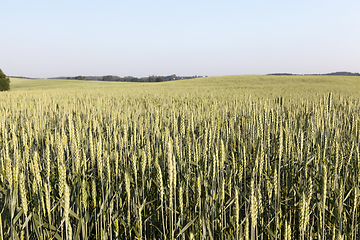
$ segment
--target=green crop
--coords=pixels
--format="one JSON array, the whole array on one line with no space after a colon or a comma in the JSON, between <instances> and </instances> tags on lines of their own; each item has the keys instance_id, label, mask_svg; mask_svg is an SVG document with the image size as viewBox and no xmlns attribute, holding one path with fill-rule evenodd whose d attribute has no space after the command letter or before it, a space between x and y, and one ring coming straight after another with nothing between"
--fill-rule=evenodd
<instances>
[{"instance_id":1,"label":"green crop","mask_svg":"<svg viewBox=\"0 0 360 240\"><path fill-rule=\"evenodd\" d=\"M338 91L330 86L338 86L334 79L333 85L319 85L329 89L307 87L291 94L285 90L304 84L293 82L302 78L277 77L248 76L243 78L228 77L227 85L217 78L192 80L157 84L110 84L97 89L90 86L51 90L19 91L0 94L0 234L5 239L257 239L359 239L360 131L360 104L353 78L339 79L349 84ZM253 78L259 83L269 80L262 88L249 81ZM281 89L276 93L270 93L272 88ZM192 82L194 88L186 87ZM255 90L245 88L252 85ZM246 82L246 87L239 85Z\"/></svg>"}]
</instances>

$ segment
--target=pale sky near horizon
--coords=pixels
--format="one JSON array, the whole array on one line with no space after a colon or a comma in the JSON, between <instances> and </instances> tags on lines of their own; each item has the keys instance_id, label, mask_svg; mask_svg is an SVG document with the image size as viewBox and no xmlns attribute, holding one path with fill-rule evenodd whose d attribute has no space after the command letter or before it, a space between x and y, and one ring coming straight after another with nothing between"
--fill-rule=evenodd
<instances>
[{"instance_id":1,"label":"pale sky near horizon","mask_svg":"<svg viewBox=\"0 0 360 240\"><path fill-rule=\"evenodd\" d=\"M107 75L130 76L142 77L152 75L202 75L215 76L224 75L263 74L279 72L304 73L323 73L339 71L360 72L360 0L348 0L305 0L267 1L263 0L249 1L201 1L197 0L113 1L48 0L18 1L0 0L0 67L6 75L16 76L39 77Z\"/></svg>"}]
</instances>

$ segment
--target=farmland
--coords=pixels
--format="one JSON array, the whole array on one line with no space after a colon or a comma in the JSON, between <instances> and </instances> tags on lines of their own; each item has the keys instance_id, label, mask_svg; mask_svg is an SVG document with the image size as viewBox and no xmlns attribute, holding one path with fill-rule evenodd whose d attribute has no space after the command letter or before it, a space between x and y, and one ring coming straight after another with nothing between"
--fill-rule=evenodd
<instances>
[{"instance_id":1,"label":"farmland","mask_svg":"<svg viewBox=\"0 0 360 240\"><path fill-rule=\"evenodd\" d=\"M42 239L316 239L359 239L360 135L360 78L331 76L262 76L250 75L217 77L158 83L123 83L45 79L11 79L11 92L0 93L0 235L5 238Z\"/></svg>"}]
</instances>

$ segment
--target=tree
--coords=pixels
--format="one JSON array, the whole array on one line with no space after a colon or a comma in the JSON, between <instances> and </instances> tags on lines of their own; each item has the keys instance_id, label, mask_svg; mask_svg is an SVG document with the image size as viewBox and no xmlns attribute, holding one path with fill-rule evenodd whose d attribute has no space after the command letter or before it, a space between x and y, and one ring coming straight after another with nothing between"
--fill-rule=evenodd
<instances>
[{"instance_id":1,"label":"tree","mask_svg":"<svg viewBox=\"0 0 360 240\"><path fill-rule=\"evenodd\" d=\"M6 77L6 76L2 71L0 68L0 91L6 91L10 90L10 79Z\"/></svg>"},{"instance_id":2,"label":"tree","mask_svg":"<svg viewBox=\"0 0 360 240\"><path fill-rule=\"evenodd\" d=\"M114 81L115 80L113 76L109 75L105 76L102 78L102 81Z\"/></svg>"},{"instance_id":3,"label":"tree","mask_svg":"<svg viewBox=\"0 0 360 240\"><path fill-rule=\"evenodd\" d=\"M156 82L162 82L164 80L160 77L156 77Z\"/></svg>"},{"instance_id":4,"label":"tree","mask_svg":"<svg viewBox=\"0 0 360 240\"><path fill-rule=\"evenodd\" d=\"M84 76L78 76L74 78L77 80L86 80L86 77Z\"/></svg>"},{"instance_id":5,"label":"tree","mask_svg":"<svg viewBox=\"0 0 360 240\"><path fill-rule=\"evenodd\" d=\"M156 82L156 76L152 75L150 77L149 75L148 81L151 82Z\"/></svg>"},{"instance_id":6,"label":"tree","mask_svg":"<svg viewBox=\"0 0 360 240\"><path fill-rule=\"evenodd\" d=\"M153 76L149 76L148 81L149 82L161 82L164 80L159 76L151 75Z\"/></svg>"}]
</instances>

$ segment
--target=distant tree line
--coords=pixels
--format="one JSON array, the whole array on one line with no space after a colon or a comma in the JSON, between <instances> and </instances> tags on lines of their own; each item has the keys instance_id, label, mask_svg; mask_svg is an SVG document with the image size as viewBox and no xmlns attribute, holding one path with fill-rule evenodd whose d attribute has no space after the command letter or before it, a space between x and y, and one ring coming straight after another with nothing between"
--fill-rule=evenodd
<instances>
[{"instance_id":1,"label":"distant tree line","mask_svg":"<svg viewBox=\"0 0 360 240\"><path fill-rule=\"evenodd\" d=\"M287 73L272 73L267 75L271 75L282 76L286 75L284 76L291 75L295 75L297 74Z\"/></svg>"},{"instance_id":2,"label":"distant tree line","mask_svg":"<svg viewBox=\"0 0 360 240\"><path fill-rule=\"evenodd\" d=\"M344 72L336 72L324 74L322 75L330 75L345 76L360 76L360 73L356 73L348 72L342 71Z\"/></svg>"},{"instance_id":3,"label":"distant tree line","mask_svg":"<svg viewBox=\"0 0 360 240\"><path fill-rule=\"evenodd\" d=\"M66 77L60 77L56 79L64 79L64 78L68 79L83 80L104 81L126 82L159 82L170 81L186 79L199 78L204 76L196 76L198 75L192 76L178 76L174 74L173 75L163 76L157 76L153 75L148 77L136 78L138 77L129 76L121 77L112 75L102 76L86 76Z\"/></svg>"},{"instance_id":4,"label":"distant tree line","mask_svg":"<svg viewBox=\"0 0 360 240\"><path fill-rule=\"evenodd\" d=\"M86 80L86 77L84 76L78 76L74 77L67 77L67 79L71 79L80 80Z\"/></svg>"},{"instance_id":5,"label":"distant tree line","mask_svg":"<svg viewBox=\"0 0 360 240\"><path fill-rule=\"evenodd\" d=\"M292 75L313 75L317 76L321 75L325 75L342 76L360 76L360 73L356 73L348 72L342 71L344 72L337 72L322 74L301 74L285 73L271 73L266 75L270 75L283 76Z\"/></svg>"}]
</instances>

